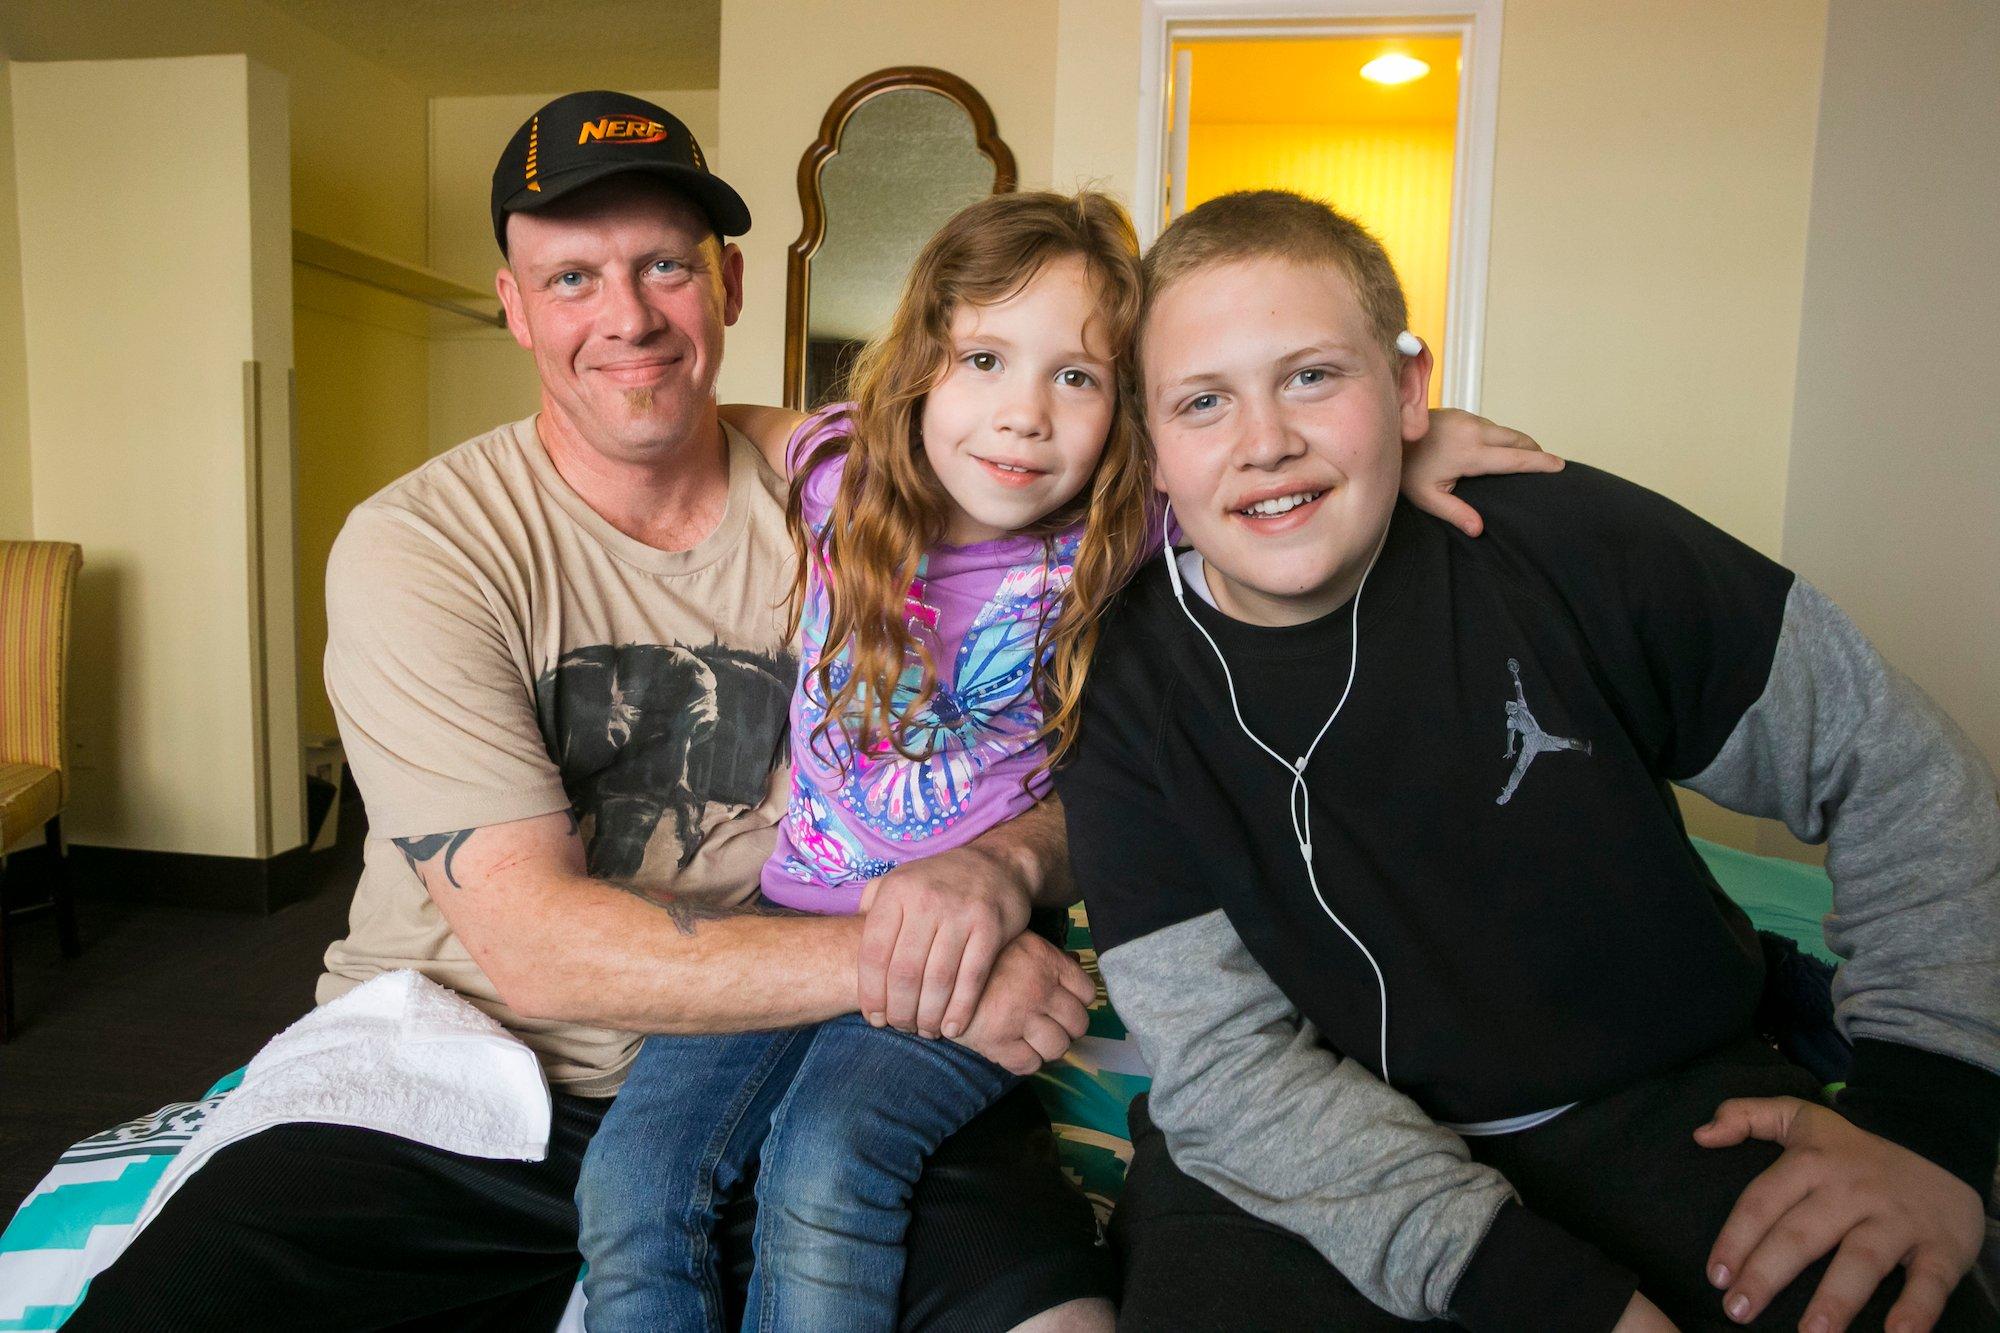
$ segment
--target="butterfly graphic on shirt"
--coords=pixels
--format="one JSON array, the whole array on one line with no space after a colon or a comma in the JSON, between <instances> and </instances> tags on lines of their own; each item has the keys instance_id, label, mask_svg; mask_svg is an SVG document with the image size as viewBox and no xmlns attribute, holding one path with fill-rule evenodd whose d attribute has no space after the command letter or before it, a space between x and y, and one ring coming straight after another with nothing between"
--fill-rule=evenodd
<instances>
[{"instance_id":1,"label":"butterfly graphic on shirt","mask_svg":"<svg viewBox=\"0 0 2000 1333\"><path fill-rule=\"evenodd\" d=\"M1042 724L1042 712L1031 688L1036 648L1045 619L1053 620L1052 602L1067 586L1073 567L1077 539L1067 535L1054 544L1048 562L1009 570L975 617L929 697L918 703L924 672L914 653L895 685L890 704L902 723L902 748L923 758L908 758L885 740L857 752L840 727L827 730L824 744L806 747L842 806L881 837L900 842L919 842L953 825L969 808L978 775L993 763L1024 750ZM928 634L935 654L935 611L922 603L923 567L912 588L911 627L920 636ZM800 696L802 718L814 729L825 719L825 697L809 676ZM838 692L852 670L844 658L832 664L828 683ZM824 602L816 627L824 634ZM809 641L808 651L817 653L823 644Z\"/></svg>"},{"instance_id":2,"label":"butterfly graphic on shirt","mask_svg":"<svg viewBox=\"0 0 2000 1333\"><path fill-rule=\"evenodd\" d=\"M833 886L878 878L896 867L896 861L868 856L860 847L857 839L814 789L794 781L786 817L786 832L794 853L785 859L784 872L795 879Z\"/></svg>"}]
</instances>

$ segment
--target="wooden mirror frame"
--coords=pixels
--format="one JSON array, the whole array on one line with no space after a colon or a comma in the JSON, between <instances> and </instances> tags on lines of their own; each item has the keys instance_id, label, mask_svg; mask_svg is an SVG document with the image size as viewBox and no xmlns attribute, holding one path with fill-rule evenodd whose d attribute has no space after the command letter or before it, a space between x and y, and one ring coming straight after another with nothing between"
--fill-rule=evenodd
<instances>
[{"instance_id":1,"label":"wooden mirror frame","mask_svg":"<svg viewBox=\"0 0 2000 1333\"><path fill-rule=\"evenodd\" d=\"M971 120L977 149L994 164L993 194L1012 192L1018 180L1012 151L998 135L996 121L986 101L966 80L943 69L915 66L885 68L857 79L836 97L823 118L818 136L800 160L797 177L803 226L798 239L789 247L785 330L784 404L795 410L804 410L809 299L807 290L808 264L824 242L827 222L819 181L825 165L837 154L845 125L860 107L873 98L889 91L913 88L940 93L961 107Z\"/></svg>"}]
</instances>

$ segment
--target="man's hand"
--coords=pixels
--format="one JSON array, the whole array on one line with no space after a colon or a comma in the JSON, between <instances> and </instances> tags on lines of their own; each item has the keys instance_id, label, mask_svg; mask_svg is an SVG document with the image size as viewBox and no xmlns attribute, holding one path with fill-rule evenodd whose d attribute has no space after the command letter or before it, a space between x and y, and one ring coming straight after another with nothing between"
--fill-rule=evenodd
<instances>
[{"instance_id":1,"label":"man's hand","mask_svg":"<svg viewBox=\"0 0 2000 1333\"><path fill-rule=\"evenodd\" d=\"M1025 1076L1062 1055L1087 1029L1087 1006L1096 993L1093 983L1073 958L1033 933L1020 933L1002 951L959 1043L1011 1072Z\"/></svg>"},{"instance_id":2,"label":"man's hand","mask_svg":"<svg viewBox=\"0 0 2000 1333\"><path fill-rule=\"evenodd\" d=\"M966 1030L1001 949L1021 934L1029 919L1032 892L1012 863L975 844L907 862L867 885L860 906L865 915L857 981L860 1012L872 1023L916 1032L925 1037L956 1038Z\"/></svg>"},{"instance_id":3,"label":"man's hand","mask_svg":"<svg viewBox=\"0 0 2000 1333\"><path fill-rule=\"evenodd\" d=\"M1724 1289L1723 1309L1736 1322L1749 1322L1808 1265L1839 1247L1799 1326L1807 1333L1839 1333L1898 1264L1907 1270L1904 1292L1885 1318L1889 1333L1922 1333L1932 1327L1953 1290L1977 1257L1984 1233L1981 1202L1974 1190L1931 1161L1853 1125L1835 1111L1794 1098L1737 1098L1721 1104L1713 1120L1694 1132L1702 1147L1728 1147L1753 1137L1785 1145L1782 1157L1747 1187L1723 1227L1709 1258L1709 1277Z\"/></svg>"},{"instance_id":4,"label":"man's hand","mask_svg":"<svg viewBox=\"0 0 2000 1333\"><path fill-rule=\"evenodd\" d=\"M1625 1310L1613 1328L1612 1333L1678 1333L1677 1327L1657 1306L1641 1293L1634 1292Z\"/></svg>"},{"instance_id":5,"label":"man's hand","mask_svg":"<svg viewBox=\"0 0 2000 1333\"><path fill-rule=\"evenodd\" d=\"M1561 470L1565 461L1542 451L1536 441L1527 435L1498 425L1482 417L1456 409L1441 409L1430 412L1428 434L1405 449L1401 492L1418 508L1452 524L1474 538L1484 530L1480 514L1452 493L1459 481L1470 476Z\"/></svg>"}]
</instances>

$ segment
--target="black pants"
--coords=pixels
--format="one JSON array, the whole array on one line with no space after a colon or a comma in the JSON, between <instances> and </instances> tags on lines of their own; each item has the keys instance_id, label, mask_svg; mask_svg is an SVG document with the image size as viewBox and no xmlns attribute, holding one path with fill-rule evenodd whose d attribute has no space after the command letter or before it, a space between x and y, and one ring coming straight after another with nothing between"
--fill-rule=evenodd
<instances>
[{"instance_id":1,"label":"black pants","mask_svg":"<svg viewBox=\"0 0 2000 1333\"><path fill-rule=\"evenodd\" d=\"M609 1101L556 1095L549 1155L539 1163L490 1161L451 1154L371 1131L324 1125L277 1126L224 1149L195 1173L114 1265L96 1278L65 1330L170 1333L174 1330L529 1330L554 1328L570 1296L580 1263L573 1193L585 1148ZM995 1333L1073 1298L1113 1295L1112 1274L1087 1201L1061 1176L1049 1123L1029 1090L1021 1087L940 1147L913 1196L902 1329L930 1333ZM738 1312L751 1263L755 1202L746 1193L725 1209L720 1247Z\"/></svg>"},{"instance_id":2,"label":"black pants","mask_svg":"<svg viewBox=\"0 0 2000 1333\"><path fill-rule=\"evenodd\" d=\"M1523 1134L1467 1139L1473 1157L1504 1174L1529 1206L1637 1273L1643 1291L1685 1330L1739 1328L1723 1315L1720 1292L1704 1277L1707 1254L1741 1191L1781 1153L1778 1146L1754 1140L1730 1149L1702 1149L1691 1136L1723 1099L1741 1096L1818 1097L1815 1081L1751 1038L1669 1074L1583 1106ZM1246 1213L1174 1166L1140 1099L1131 1111L1135 1158L1109 1236L1123 1270L1122 1330L1401 1330L1416 1327L1373 1306L1304 1240ZM1938 1330L1993 1330L2000 1322L1974 1279L1968 1277L1954 1294ZM1828 1265L1824 1259L1806 1270L1767 1309L1757 1326L1795 1328ZM1850 1327L1878 1330L1903 1281L1897 1269Z\"/></svg>"}]
</instances>

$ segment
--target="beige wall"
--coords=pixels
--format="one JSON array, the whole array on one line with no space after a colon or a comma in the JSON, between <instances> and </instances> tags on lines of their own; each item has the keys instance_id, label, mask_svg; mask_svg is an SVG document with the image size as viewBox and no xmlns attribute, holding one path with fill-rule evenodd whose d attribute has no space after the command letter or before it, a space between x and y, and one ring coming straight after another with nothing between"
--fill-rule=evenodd
<instances>
[{"instance_id":1,"label":"beige wall","mask_svg":"<svg viewBox=\"0 0 2000 1333\"><path fill-rule=\"evenodd\" d=\"M11 64L5 46L0 44L0 540L32 537L31 477L26 398L26 366L21 299L21 279L14 162Z\"/></svg>"},{"instance_id":2,"label":"beige wall","mask_svg":"<svg viewBox=\"0 0 2000 1333\"><path fill-rule=\"evenodd\" d=\"M1702 0L1670 6L1597 4L1584 0L1517 0L1507 6L1503 48L1482 402L1487 414L1531 430L1547 446L1668 494L1767 553L1779 552L1825 0Z\"/></svg>"},{"instance_id":3,"label":"beige wall","mask_svg":"<svg viewBox=\"0 0 2000 1333\"><path fill-rule=\"evenodd\" d=\"M429 268L474 289L491 292L500 258L490 223L490 182L494 164L514 131L553 94L435 98L429 114ZM502 423L532 414L539 406L539 390L531 359L503 329L483 327L460 317L438 312L429 318L430 358L427 452L433 455ZM634 90L636 94L663 107L686 123L712 163L719 157L717 90Z\"/></svg>"},{"instance_id":4,"label":"beige wall","mask_svg":"<svg viewBox=\"0 0 2000 1333\"><path fill-rule=\"evenodd\" d=\"M1140 6L1130 0L1059 0L1056 28L1055 109L1049 187L1061 190L1096 188L1109 192L1130 206L1135 192L1138 161L1137 136L1142 24Z\"/></svg>"},{"instance_id":5,"label":"beige wall","mask_svg":"<svg viewBox=\"0 0 2000 1333\"><path fill-rule=\"evenodd\" d=\"M172 3L79 3L75 0L7 0L0 8L0 42L16 60L41 61L242 53L288 77L293 172L292 211L295 226L419 263L426 249L422 197L424 177L423 95L417 88L260 0L176 0ZM159 121L166 108L154 107L146 120Z\"/></svg>"},{"instance_id":6,"label":"beige wall","mask_svg":"<svg viewBox=\"0 0 2000 1333\"><path fill-rule=\"evenodd\" d=\"M251 481L260 468L267 497L290 490L282 411L263 414L263 454L252 459L243 363L262 356L280 385L289 357L287 267L269 272L288 245L284 81L239 56L16 65L13 92L36 532L83 543L86 553L73 662L75 791L71 829L81 843L250 857L296 845L299 769L295 741L284 773L270 770L267 743L283 741L284 727L259 735L260 706L289 707L285 681L259 680L260 667L287 668L283 646L258 641L258 558L263 559L265 607L279 611L292 572L280 514L257 544L259 503ZM148 125L147 135L75 135L76 107L107 124Z\"/></svg>"},{"instance_id":7,"label":"beige wall","mask_svg":"<svg viewBox=\"0 0 2000 1333\"><path fill-rule=\"evenodd\" d=\"M428 458L425 429L432 358L424 307L302 266L295 267L295 351L300 370L297 384L301 489L296 521L299 559L297 635L302 727L307 735L334 736L338 730L321 676L327 629L323 590L326 557L350 509L386 484Z\"/></svg>"},{"instance_id":8,"label":"beige wall","mask_svg":"<svg viewBox=\"0 0 2000 1333\"><path fill-rule=\"evenodd\" d=\"M1784 558L1846 608L1889 657L1935 697L1994 762L2000 763L2000 443L1988 386L2000 334L2000 265L1994 261L2000 173L2000 12L1984 0L1833 0L1805 267L1803 316L1784 532Z\"/></svg>"},{"instance_id":9,"label":"beige wall","mask_svg":"<svg viewBox=\"0 0 2000 1333\"><path fill-rule=\"evenodd\" d=\"M103 59L239 52L288 77L291 221L304 230L420 265L426 259L426 101L416 86L257 0L179 0L171 5L76 4L68 0L10 0L0 11L0 42L23 60ZM326 554L348 507L427 455L427 328L422 307L308 270L298 270L295 318L299 409L296 585L290 601L296 608L295 690L306 731L330 735L335 728L319 672L324 649L323 569ZM0 375L4 375L5 335L0 331ZM4 324L4 277L0 277L0 324ZM364 471L378 461L391 470Z\"/></svg>"},{"instance_id":10,"label":"beige wall","mask_svg":"<svg viewBox=\"0 0 2000 1333\"><path fill-rule=\"evenodd\" d=\"M798 165L832 99L858 76L886 67L912 64L942 67L965 78L985 97L1014 156L1023 187L1046 187L1052 179L1057 95L1057 0L1017 0L1001 9L971 0L929 0L925 3L830 5L811 0L729 0L722 13L720 147L710 154L712 165L744 196L755 224L743 243L746 259L746 302L743 317L730 336L720 389L723 400L777 402L782 385L786 252L802 227L795 179ZM1124 101L1134 106L1136 82Z\"/></svg>"},{"instance_id":11,"label":"beige wall","mask_svg":"<svg viewBox=\"0 0 2000 1333\"><path fill-rule=\"evenodd\" d=\"M252 356L257 365L244 411L254 414L244 464L249 519L246 548L251 565L246 618L252 676L253 744L257 806L256 855L268 856L297 847L305 838L305 794L300 729L300 668L296 638L298 571L296 567L297 484L293 418L294 324L288 89L284 75L246 59L248 240Z\"/></svg>"}]
</instances>

